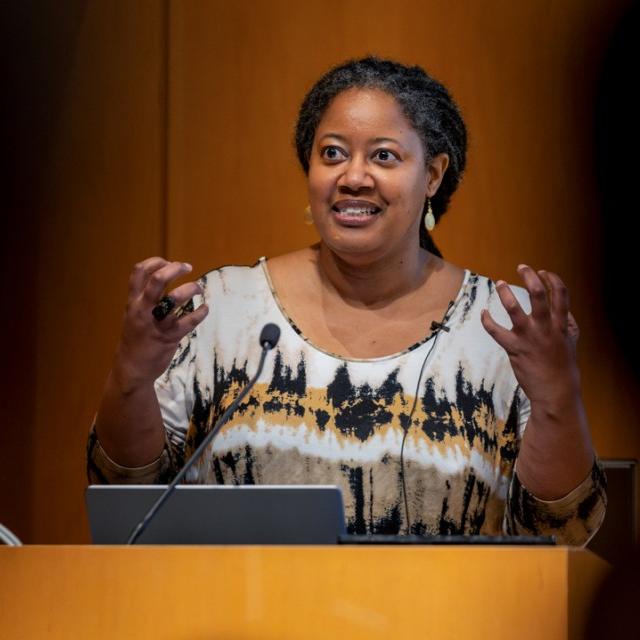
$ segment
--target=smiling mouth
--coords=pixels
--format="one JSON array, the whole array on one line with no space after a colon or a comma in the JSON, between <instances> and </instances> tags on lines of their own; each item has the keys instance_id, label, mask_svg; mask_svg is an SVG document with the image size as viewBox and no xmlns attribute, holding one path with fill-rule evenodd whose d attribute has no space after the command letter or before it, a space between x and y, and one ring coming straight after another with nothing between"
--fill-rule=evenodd
<instances>
[{"instance_id":1,"label":"smiling mouth","mask_svg":"<svg viewBox=\"0 0 640 640\"><path fill-rule=\"evenodd\" d=\"M378 215L382 210L374 205L360 206L351 206L333 206L331 209L333 217L336 223L342 227L353 228L367 227L374 224L377 221Z\"/></svg>"},{"instance_id":2,"label":"smiling mouth","mask_svg":"<svg viewBox=\"0 0 640 640\"><path fill-rule=\"evenodd\" d=\"M352 207L338 208L337 206L333 206L331 210L343 217L348 218L362 218L375 215L379 213L381 209L377 207Z\"/></svg>"}]
</instances>

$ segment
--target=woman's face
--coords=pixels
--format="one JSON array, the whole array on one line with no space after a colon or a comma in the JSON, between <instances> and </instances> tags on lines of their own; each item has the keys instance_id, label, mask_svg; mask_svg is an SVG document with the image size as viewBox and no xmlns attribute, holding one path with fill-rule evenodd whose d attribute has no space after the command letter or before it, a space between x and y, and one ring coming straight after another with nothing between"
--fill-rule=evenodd
<instances>
[{"instance_id":1,"label":"woman's face","mask_svg":"<svg viewBox=\"0 0 640 640\"><path fill-rule=\"evenodd\" d=\"M334 252L347 256L375 259L391 253L415 252L419 245L419 231L425 199L436 192L448 163L447 155L441 154L427 167L422 142L393 97L381 90L354 88L338 94L329 105L317 128L312 149L308 177L309 200L314 221L323 242Z\"/></svg>"}]
</instances>

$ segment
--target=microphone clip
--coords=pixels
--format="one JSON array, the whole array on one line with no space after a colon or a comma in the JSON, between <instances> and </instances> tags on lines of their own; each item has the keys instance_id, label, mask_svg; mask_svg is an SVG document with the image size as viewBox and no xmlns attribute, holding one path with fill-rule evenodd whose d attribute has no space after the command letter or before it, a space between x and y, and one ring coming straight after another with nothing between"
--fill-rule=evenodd
<instances>
[{"instance_id":1,"label":"microphone clip","mask_svg":"<svg viewBox=\"0 0 640 640\"><path fill-rule=\"evenodd\" d=\"M432 321L430 328L432 332L435 332L439 330L450 331L450 328L445 325L444 323L435 321Z\"/></svg>"}]
</instances>

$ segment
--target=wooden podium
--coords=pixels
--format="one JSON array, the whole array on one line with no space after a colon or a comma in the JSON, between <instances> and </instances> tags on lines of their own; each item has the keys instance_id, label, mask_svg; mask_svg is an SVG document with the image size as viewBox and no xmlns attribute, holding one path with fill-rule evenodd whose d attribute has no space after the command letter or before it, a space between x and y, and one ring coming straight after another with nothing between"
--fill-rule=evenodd
<instances>
[{"instance_id":1,"label":"wooden podium","mask_svg":"<svg viewBox=\"0 0 640 640\"><path fill-rule=\"evenodd\" d=\"M138 546L27 546L20 548L0 547L0 637L9 639L87 640L116 639L227 640L390 639L467 640L484 639L553 640L581 638L585 619L593 592L611 565L588 550L567 547L485 546Z\"/></svg>"}]
</instances>

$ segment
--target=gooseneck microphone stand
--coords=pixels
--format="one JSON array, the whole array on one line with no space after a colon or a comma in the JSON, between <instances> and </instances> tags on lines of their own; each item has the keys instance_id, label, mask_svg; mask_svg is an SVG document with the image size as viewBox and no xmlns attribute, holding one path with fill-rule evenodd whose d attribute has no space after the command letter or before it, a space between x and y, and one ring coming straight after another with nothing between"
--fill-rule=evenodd
<instances>
[{"instance_id":1,"label":"gooseneck microphone stand","mask_svg":"<svg viewBox=\"0 0 640 640\"><path fill-rule=\"evenodd\" d=\"M220 418L187 462L140 522L136 525L127 541L128 545L134 544L139 537L145 530L156 514L172 494L176 487L183 479L193 465L200 457L209 444L236 409L242 399L247 395L258 379L263 369L267 353L276 346L280 336L280 329L276 324L268 323L262 329L259 340L262 347L262 351L256 374Z\"/></svg>"}]
</instances>

